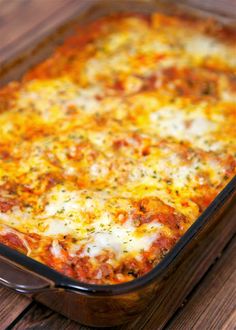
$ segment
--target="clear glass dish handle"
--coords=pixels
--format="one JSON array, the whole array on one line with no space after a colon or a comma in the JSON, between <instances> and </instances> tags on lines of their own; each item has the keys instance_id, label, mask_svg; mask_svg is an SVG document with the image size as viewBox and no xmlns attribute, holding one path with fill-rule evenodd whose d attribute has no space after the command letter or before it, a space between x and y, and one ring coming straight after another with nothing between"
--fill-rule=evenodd
<instances>
[{"instance_id":1,"label":"clear glass dish handle","mask_svg":"<svg viewBox=\"0 0 236 330\"><path fill-rule=\"evenodd\" d=\"M13 262L6 259L2 256L0 256L0 285L14 290L21 293L30 294L36 293L54 286L52 281L48 280L41 276L19 266Z\"/></svg>"}]
</instances>

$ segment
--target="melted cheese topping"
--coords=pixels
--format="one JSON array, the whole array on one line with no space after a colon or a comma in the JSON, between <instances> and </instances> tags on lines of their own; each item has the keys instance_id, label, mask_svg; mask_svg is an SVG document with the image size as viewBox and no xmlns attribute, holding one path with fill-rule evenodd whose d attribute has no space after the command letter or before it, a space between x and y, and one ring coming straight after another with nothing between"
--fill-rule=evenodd
<instances>
[{"instance_id":1,"label":"melted cheese topping","mask_svg":"<svg viewBox=\"0 0 236 330\"><path fill-rule=\"evenodd\" d=\"M113 284L129 281L150 271L174 245L235 174L236 58L236 44L223 28L209 28L209 22L153 14L149 18L129 15L105 18L93 23L66 41L51 57L28 72L20 82L12 82L0 91L0 241L50 266L67 275L86 282L101 284Z\"/></svg>"}]
</instances>

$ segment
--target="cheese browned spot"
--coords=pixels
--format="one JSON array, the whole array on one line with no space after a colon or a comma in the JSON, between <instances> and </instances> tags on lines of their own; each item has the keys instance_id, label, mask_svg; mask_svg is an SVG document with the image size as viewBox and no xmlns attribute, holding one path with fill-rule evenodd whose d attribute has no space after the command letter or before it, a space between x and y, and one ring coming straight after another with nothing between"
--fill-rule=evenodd
<instances>
[{"instance_id":1,"label":"cheese browned spot","mask_svg":"<svg viewBox=\"0 0 236 330\"><path fill-rule=\"evenodd\" d=\"M235 174L236 154L235 118L236 114L236 35L212 22L182 17L153 14L147 17L132 15L121 15L103 18L78 31L70 38L49 58L28 72L20 82L12 82L0 91L0 241L5 244L67 275L84 282L100 284L115 284L132 280L151 270L175 244Z\"/></svg>"}]
</instances>

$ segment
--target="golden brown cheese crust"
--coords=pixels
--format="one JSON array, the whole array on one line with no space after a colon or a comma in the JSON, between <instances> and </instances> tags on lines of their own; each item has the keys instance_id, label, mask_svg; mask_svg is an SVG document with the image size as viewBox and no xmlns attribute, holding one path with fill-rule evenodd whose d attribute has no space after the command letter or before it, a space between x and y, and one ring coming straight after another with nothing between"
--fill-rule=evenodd
<instances>
[{"instance_id":1,"label":"golden brown cheese crust","mask_svg":"<svg viewBox=\"0 0 236 330\"><path fill-rule=\"evenodd\" d=\"M85 282L101 284L115 284L132 280L151 270L174 245L235 174L236 154L235 140L236 92L236 33L213 22L194 19L184 16L167 16L158 14L143 17L139 15L118 15L101 19L78 31L70 38L49 58L28 72L20 82L12 82L0 91L0 241L65 274Z\"/></svg>"}]
</instances>

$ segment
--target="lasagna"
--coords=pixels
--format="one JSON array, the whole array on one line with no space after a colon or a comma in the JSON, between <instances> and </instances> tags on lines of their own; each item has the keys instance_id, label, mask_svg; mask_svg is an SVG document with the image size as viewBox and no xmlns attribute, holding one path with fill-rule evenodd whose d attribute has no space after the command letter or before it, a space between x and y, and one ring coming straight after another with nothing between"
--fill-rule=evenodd
<instances>
[{"instance_id":1,"label":"lasagna","mask_svg":"<svg viewBox=\"0 0 236 330\"><path fill-rule=\"evenodd\" d=\"M133 280L145 274L156 266L232 178L236 171L236 33L212 21L183 16L154 13L146 16L131 14L119 14L99 19L75 31L50 57L27 72L20 81L12 81L0 90L0 242L68 276L83 282L97 284L117 284Z\"/></svg>"}]
</instances>

